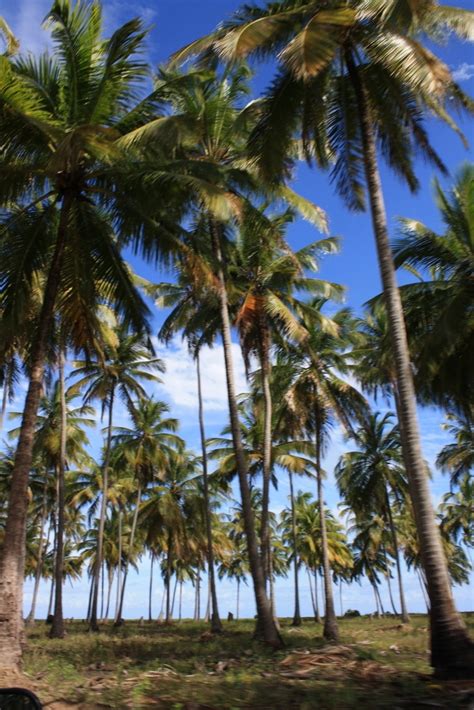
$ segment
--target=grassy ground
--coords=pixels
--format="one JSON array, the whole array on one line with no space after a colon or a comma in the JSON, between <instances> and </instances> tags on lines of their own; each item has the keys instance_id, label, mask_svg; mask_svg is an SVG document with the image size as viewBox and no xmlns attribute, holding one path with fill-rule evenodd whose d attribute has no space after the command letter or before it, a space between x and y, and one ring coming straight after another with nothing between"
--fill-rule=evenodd
<instances>
[{"instance_id":1,"label":"grassy ground","mask_svg":"<svg viewBox=\"0 0 474 710\"><path fill-rule=\"evenodd\" d=\"M321 638L321 628L309 619L298 629L292 628L286 619L281 623L286 649L272 654L252 639L253 620L225 623L225 633L218 637L211 637L204 623L182 622L168 626L151 623L128 622L119 630L105 624L99 634L89 634L81 622L68 623L66 639L60 641L47 639L47 626L39 621L30 632L24 670L31 684L49 708L79 707L85 710L99 707L128 708L153 707L172 710L274 710L326 708L407 708L474 708L474 684L438 682L431 679L427 656L427 617L413 616L411 625L401 626L395 617L380 619L361 618L340 621L341 644L337 646L325 645ZM474 628L474 614L467 620Z\"/></svg>"}]
</instances>

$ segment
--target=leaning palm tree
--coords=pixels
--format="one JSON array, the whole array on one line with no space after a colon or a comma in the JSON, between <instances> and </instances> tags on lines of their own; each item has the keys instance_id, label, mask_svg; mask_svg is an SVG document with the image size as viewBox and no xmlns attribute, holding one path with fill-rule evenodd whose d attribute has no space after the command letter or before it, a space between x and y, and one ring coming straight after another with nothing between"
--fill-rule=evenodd
<instances>
[{"instance_id":1,"label":"leaning palm tree","mask_svg":"<svg viewBox=\"0 0 474 710\"><path fill-rule=\"evenodd\" d=\"M457 108L472 108L472 103L455 82L448 66L422 44L424 35L435 41L453 32L464 39L473 39L474 12L439 4L434 0L421 3L407 3L403 0L365 0L361 2L330 0L326 3L283 0L266 4L262 7L244 6L208 37L199 39L173 55L175 64L197 53L215 54L228 62L235 62L255 53L259 57L277 57L280 66L276 79L263 102L262 115L251 139L251 147L264 176L273 180L288 172L289 166L298 154L325 167L330 165L336 187L351 209L364 209L368 197L393 348L400 405L400 428L431 602L431 663L439 675L474 675L474 649L465 625L455 607L433 509L423 460L416 409L415 391L402 307L389 240L387 219L379 167L379 152L413 191L419 186L413 167L413 152L420 151L441 170L445 167L430 143L422 121L425 113L432 113L460 132L449 112ZM295 147L295 134L301 138Z\"/></svg>"},{"instance_id":2,"label":"leaning palm tree","mask_svg":"<svg viewBox=\"0 0 474 710\"><path fill-rule=\"evenodd\" d=\"M392 425L392 415L375 413L369 416L361 428L355 432L355 441L359 450L343 453L336 467L336 478L341 495L356 517L366 519L373 514L380 516L388 527L391 534L397 571L402 620L405 624L409 619L403 587L399 545L393 513L393 501L400 501L406 497L408 488L405 471L402 464L402 454L398 427Z\"/></svg>"}]
</instances>

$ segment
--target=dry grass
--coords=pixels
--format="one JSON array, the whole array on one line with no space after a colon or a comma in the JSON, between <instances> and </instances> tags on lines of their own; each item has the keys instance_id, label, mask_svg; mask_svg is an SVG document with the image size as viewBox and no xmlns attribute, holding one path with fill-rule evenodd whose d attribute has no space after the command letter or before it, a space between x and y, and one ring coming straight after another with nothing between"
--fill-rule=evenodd
<instances>
[{"instance_id":1,"label":"dry grass","mask_svg":"<svg viewBox=\"0 0 474 710\"><path fill-rule=\"evenodd\" d=\"M403 626L393 617L384 619L357 618L340 621L342 643L337 646L323 644L320 627L308 619L299 629L292 628L287 620L282 620L282 631L286 646L284 651L273 653L252 640L253 620L226 623L224 635L211 637L203 623L184 622L169 626L128 622L118 630L105 624L99 634L89 634L82 622L69 623L67 637L61 641L47 639L47 627L39 621L30 632L25 661L26 682L32 686L51 710L74 706L87 710L100 707L123 708L155 707L165 710L286 710L292 708L304 710L339 708L384 708L412 710L418 708L474 708L474 684L435 681L431 678L427 652L427 617L413 616L411 625ZM467 619L474 629L474 615Z\"/></svg>"}]
</instances>

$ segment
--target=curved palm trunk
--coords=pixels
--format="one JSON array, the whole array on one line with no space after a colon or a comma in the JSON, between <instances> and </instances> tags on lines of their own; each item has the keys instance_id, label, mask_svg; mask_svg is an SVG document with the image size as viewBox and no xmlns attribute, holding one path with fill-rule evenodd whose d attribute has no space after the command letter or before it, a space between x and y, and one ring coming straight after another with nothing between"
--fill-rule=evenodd
<instances>
[{"instance_id":1,"label":"curved palm trunk","mask_svg":"<svg viewBox=\"0 0 474 710\"><path fill-rule=\"evenodd\" d=\"M292 626L300 626L302 622L301 618L300 609L299 589L298 568L297 530L296 515L294 496L293 474L289 471L290 495L292 526L292 539L293 547L294 569L294 614L292 622Z\"/></svg>"},{"instance_id":2,"label":"curved palm trunk","mask_svg":"<svg viewBox=\"0 0 474 710\"><path fill-rule=\"evenodd\" d=\"M154 558L155 556L153 551L151 551L150 577L149 583L149 587L148 610L148 621L152 621L152 604L153 582L153 576Z\"/></svg>"},{"instance_id":3,"label":"curved palm trunk","mask_svg":"<svg viewBox=\"0 0 474 710\"><path fill-rule=\"evenodd\" d=\"M205 510L205 518L207 545L207 554L208 570L211 599L211 633L220 633L222 630L222 624L219 615L215 576L214 560L210 506L209 495L207 455L204 419L203 401L199 351L196 351L196 365L198 396L198 404L199 424L202 454L203 480L203 486Z\"/></svg>"},{"instance_id":4,"label":"curved palm trunk","mask_svg":"<svg viewBox=\"0 0 474 710\"><path fill-rule=\"evenodd\" d=\"M94 568L93 589L91 609L89 624L89 631L99 631L97 618L98 616L98 606L99 586L103 557L103 545L106 515L107 511L108 479L110 460L112 435L113 413L115 393L114 387L112 386L110 397L106 447L102 473L103 479L103 486L99 522L97 545L97 555L96 564Z\"/></svg>"},{"instance_id":5,"label":"curved palm trunk","mask_svg":"<svg viewBox=\"0 0 474 710\"><path fill-rule=\"evenodd\" d=\"M393 541L396 565L401 608L402 623L409 623L410 621L406 605L402 577L401 566L396 527L394 523L388 492L386 490L386 505L390 529Z\"/></svg>"},{"instance_id":6,"label":"curved palm trunk","mask_svg":"<svg viewBox=\"0 0 474 710\"><path fill-rule=\"evenodd\" d=\"M58 519L55 568L55 597L53 621L50 634L51 638L64 638L63 597L64 555L65 498L65 478L66 456L67 416L64 371L64 354L61 350L59 358L59 374L61 423L60 428L60 450L57 471L58 505Z\"/></svg>"},{"instance_id":7,"label":"curved palm trunk","mask_svg":"<svg viewBox=\"0 0 474 710\"><path fill-rule=\"evenodd\" d=\"M333 590L330 565L324 502L322 477L321 462L321 428L319 410L316 403L315 410L315 435L317 490L320 518L322 554L324 581L324 593L325 603L324 618L323 637L328 640L335 641L339 641L339 633L334 604Z\"/></svg>"},{"instance_id":8,"label":"curved palm trunk","mask_svg":"<svg viewBox=\"0 0 474 710\"><path fill-rule=\"evenodd\" d=\"M274 621L270 602L266 593L265 577L259 554L255 523L252 507L247 467L242 442L235 387L230 320L229 316L227 294L224 273L219 231L217 225L211 221L210 226L213 250L217 263L217 274L222 334L231 429L236 460L240 491L249 562L254 588L258 622L264 641L269 645L275 648L281 648L283 643Z\"/></svg>"},{"instance_id":9,"label":"curved palm trunk","mask_svg":"<svg viewBox=\"0 0 474 710\"><path fill-rule=\"evenodd\" d=\"M126 583L135 540L139 509L141 501L142 488L139 484L137 492L137 496L130 535L129 546L129 552L127 557L123 574L123 579L120 592L119 604L114 622L114 626L120 626L123 622L122 615Z\"/></svg>"},{"instance_id":10,"label":"curved palm trunk","mask_svg":"<svg viewBox=\"0 0 474 710\"><path fill-rule=\"evenodd\" d=\"M38 592L42 573L44 557L44 551L48 544L44 534L47 515L47 500L48 482L47 475L45 475L45 481L43 489L43 496L40 523L40 537L38 545L37 566L36 565L34 587L33 591L31 609L25 622L29 625L33 625L35 620L35 616Z\"/></svg>"},{"instance_id":11,"label":"curved palm trunk","mask_svg":"<svg viewBox=\"0 0 474 710\"><path fill-rule=\"evenodd\" d=\"M466 626L456 609L450 586L448 569L434 515L426 470L422 454L416 407L416 400L402 305L389 241L387 220L377 159L376 140L366 92L351 54L346 56L348 70L355 90L363 146L365 170L374 232L395 363L398 396L400 403L399 420L404 457L406 462L423 566L425 571L430 602L431 664L439 677L463 678L474 677L474 645L469 637Z\"/></svg>"},{"instance_id":12,"label":"curved palm trunk","mask_svg":"<svg viewBox=\"0 0 474 710\"><path fill-rule=\"evenodd\" d=\"M397 611L394 603L391 585L390 576L390 572L388 558L387 553L385 547L383 547L383 552L387 571L385 575L386 577L389 596L390 602L394 615L399 616Z\"/></svg>"},{"instance_id":13,"label":"curved palm trunk","mask_svg":"<svg viewBox=\"0 0 474 710\"><path fill-rule=\"evenodd\" d=\"M68 192L63 198L55 248L50 265L43 296L43 301L36 332L32 346L30 376L25 402L9 492L8 509L3 542L0 558L0 668L17 669L21 659L23 636L23 626L22 609L25 557L26 523L28 500L27 490L32 459L35 429L39 404L42 390L48 338L53 321L55 304L60 282L72 197Z\"/></svg>"},{"instance_id":14,"label":"curved palm trunk","mask_svg":"<svg viewBox=\"0 0 474 710\"><path fill-rule=\"evenodd\" d=\"M270 356L270 335L268 327L262 316L259 323L260 335L260 361L262 377L262 386L264 406L263 455L262 505L260 538L261 536L261 556L265 580L269 580L270 549L269 516L270 489L272 461L272 398L270 384L270 373L271 369Z\"/></svg>"},{"instance_id":15,"label":"curved palm trunk","mask_svg":"<svg viewBox=\"0 0 474 710\"><path fill-rule=\"evenodd\" d=\"M171 609L171 613L170 615L172 619L174 615L175 602L178 584L178 576L176 573L175 577L175 581L173 591Z\"/></svg>"}]
</instances>

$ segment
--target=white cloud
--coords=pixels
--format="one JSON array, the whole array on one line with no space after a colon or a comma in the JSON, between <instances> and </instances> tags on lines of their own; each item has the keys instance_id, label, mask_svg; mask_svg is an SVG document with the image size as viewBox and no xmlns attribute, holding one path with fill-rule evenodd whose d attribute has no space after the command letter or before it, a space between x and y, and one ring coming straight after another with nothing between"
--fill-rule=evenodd
<instances>
[{"instance_id":1,"label":"white cloud","mask_svg":"<svg viewBox=\"0 0 474 710\"><path fill-rule=\"evenodd\" d=\"M196 409L197 401L196 366L192 358L189 354L185 343L176 338L166 347L160 344L156 345L158 354L166 364L166 372L163 376L163 383L160 387L160 391L164 391L174 406L189 409ZM203 348L200 356L204 404L206 411L227 412L227 395L223 349L222 345L217 345L213 348ZM233 342L232 349L237 394L245 392L248 388L239 346Z\"/></svg>"},{"instance_id":2,"label":"white cloud","mask_svg":"<svg viewBox=\"0 0 474 710\"><path fill-rule=\"evenodd\" d=\"M452 74L455 81L459 82L468 80L474 77L474 64L469 64L463 61L458 67L454 68Z\"/></svg>"}]
</instances>

